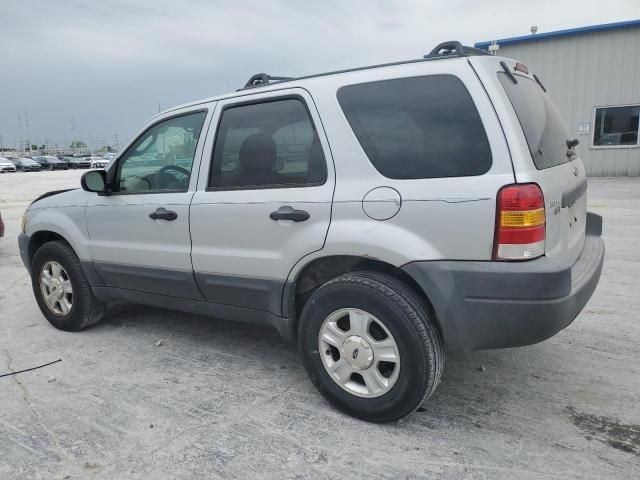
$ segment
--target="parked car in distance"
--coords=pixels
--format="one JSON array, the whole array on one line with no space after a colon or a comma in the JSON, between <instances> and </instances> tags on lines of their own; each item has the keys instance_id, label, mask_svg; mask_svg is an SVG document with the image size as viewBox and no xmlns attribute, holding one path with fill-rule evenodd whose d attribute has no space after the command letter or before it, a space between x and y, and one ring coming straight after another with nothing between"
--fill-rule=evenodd
<instances>
[{"instance_id":1,"label":"parked car in distance","mask_svg":"<svg viewBox=\"0 0 640 480\"><path fill-rule=\"evenodd\" d=\"M109 161L113 160L116 156L116 154L114 153L105 153L101 155L101 156Z\"/></svg>"},{"instance_id":2,"label":"parked car in distance","mask_svg":"<svg viewBox=\"0 0 640 480\"><path fill-rule=\"evenodd\" d=\"M81 168L82 169L86 169L91 167L91 161L86 159L90 157L87 157L64 156L64 161L68 164L68 168L75 169Z\"/></svg>"},{"instance_id":3,"label":"parked car in distance","mask_svg":"<svg viewBox=\"0 0 640 480\"><path fill-rule=\"evenodd\" d=\"M107 166L109 162L110 161L100 156L91 156L89 157L85 157L85 161L86 160L90 162L90 168L103 168Z\"/></svg>"},{"instance_id":4,"label":"parked car in distance","mask_svg":"<svg viewBox=\"0 0 640 480\"><path fill-rule=\"evenodd\" d=\"M295 79L254 75L242 90L185 105L154 116L105 170L91 170L82 176L80 189L47 193L28 206L19 238L20 255L30 274L35 299L45 318L59 330L78 331L101 321L107 302L124 301L275 327L284 337L296 341L311 381L332 404L350 415L373 422L391 422L413 412L434 393L443 373L446 350L470 351L524 346L543 341L572 324L598 285L604 258L601 217L587 211L586 169L574 148L576 143L540 81L524 64L452 42L436 46L426 58Z\"/></svg>"},{"instance_id":5,"label":"parked car in distance","mask_svg":"<svg viewBox=\"0 0 640 480\"><path fill-rule=\"evenodd\" d=\"M24 171L37 171L41 170L41 165L35 161L30 158L24 157L6 157L16 166L17 170Z\"/></svg>"},{"instance_id":6,"label":"parked car in distance","mask_svg":"<svg viewBox=\"0 0 640 480\"><path fill-rule=\"evenodd\" d=\"M8 159L4 157L0 157L0 173L15 172L16 170L16 165Z\"/></svg>"},{"instance_id":7,"label":"parked car in distance","mask_svg":"<svg viewBox=\"0 0 640 480\"><path fill-rule=\"evenodd\" d=\"M68 169L68 164L54 156L45 155L41 156L36 156L31 158L40 164L42 169L57 170Z\"/></svg>"}]
</instances>

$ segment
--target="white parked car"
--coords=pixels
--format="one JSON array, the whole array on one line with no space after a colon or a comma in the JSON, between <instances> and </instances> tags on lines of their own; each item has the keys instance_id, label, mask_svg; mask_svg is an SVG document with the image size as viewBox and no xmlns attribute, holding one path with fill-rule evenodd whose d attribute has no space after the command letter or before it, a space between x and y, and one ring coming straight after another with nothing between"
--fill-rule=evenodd
<instances>
[{"instance_id":1,"label":"white parked car","mask_svg":"<svg viewBox=\"0 0 640 480\"><path fill-rule=\"evenodd\" d=\"M543 341L571 324L596 289L604 259L600 217L587 211L585 169L574 148L576 144L538 78L521 63L451 42L439 46L423 59L292 79L256 75L239 91L177 107L148 120L109 168L84 173L81 189L45 194L27 208L19 241L22 258L31 275L34 294L43 315L57 328L76 332L101 320L106 302L121 300L271 326L298 343L307 372L319 391L340 410L375 423L396 420L416 410L435 390L444 369L445 349L467 351L521 346Z\"/></svg>"},{"instance_id":2,"label":"white parked car","mask_svg":"<svg viewBox=\"0 0 640 480\"><path fill-rule=\"evenodd\" d=\"M86 157L85 160L90 162L90 167L93 168L103 168L107 166L109 162L110 161L101 156L89 156L91 157Z\"/></svg>"},{"instance_id":3,"label":"white parked car","mask_svg":"<svg viewBox=\"0 0 640 480\"><path fill-rule=\"evenodd\" d=\"M15 172L16 172L16 165L8 159L3 157L0 157L0 173Z\"/></svg>"}]
</instances>

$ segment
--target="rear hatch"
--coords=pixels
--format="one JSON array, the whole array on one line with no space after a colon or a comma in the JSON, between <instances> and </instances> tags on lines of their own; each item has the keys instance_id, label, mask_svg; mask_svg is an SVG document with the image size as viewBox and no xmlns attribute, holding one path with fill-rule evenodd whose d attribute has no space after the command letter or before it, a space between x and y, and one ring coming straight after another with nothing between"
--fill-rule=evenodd
<instances>
[{"instance_id":1,"label":"rear hatch","mask_svg":"<svg viewBox=\"0 0 640 480\"><path fill-rule=\"evenodd\" d=\"M525 137L530 157L528 161L518 162L514 161L515 178L518 183L533 182L539 185L544 195L546 216L545 255L549 257L566 256L573 262L581 252L584 242L586 222L586 176L583 164L577 153L574 139L539 78L529 73L527 67L510 60L503 60L499 65L501 69L496 74L514 110Z\"/></svg>"}]
</instances>

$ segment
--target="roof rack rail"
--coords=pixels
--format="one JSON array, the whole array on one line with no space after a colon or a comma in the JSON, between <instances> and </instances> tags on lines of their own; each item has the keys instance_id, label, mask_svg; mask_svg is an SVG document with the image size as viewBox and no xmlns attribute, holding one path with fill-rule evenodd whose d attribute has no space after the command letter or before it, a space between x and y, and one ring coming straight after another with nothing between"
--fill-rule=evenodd
<instances>
[{"instance_id":1,"label":"roof rack rail","mask_svg":"<svg viewBox=\"0 0 640 480\"><path fill-rule=\"evenodd\" d=\"M292 77L274 76L264 73L259 73L250 77L250 78L245 84L244 88L256 87L266 85L274 82L292 80Z\"/></svg>"},{"instance_id":2,"label":"roof rack rail","mask_svg":"<svg viewBox=\"0 0 640 480\"><path fill-rule=\"evenodd\" d=\"M435 60L448 58L490 55L487 51L473 47L463 45L458 41L449 41L438 44L429 54L425 55L421 58L385 64L375 65L322 73L300 77L293 77L275 76L264 73L259 73L251 76L244 86L237 90L243 90L249 88L264 86L274 83L311 78L335 74L351 72L381 67L399 65L420 62L427 60Z\"/></svg>"},{"instance_id":3,"label":"roof rack rail","mask_svg":"<svg viewBox=\"0 0 640 480\"><path fill-rule=\"evenodd\" d=\"M458 57L463 57L481 55L491 55L487 51L472 47L463 45L458 41L449 41L438 44L429 54L423 56L424 59L444 58L453 56Z\"/></svg>"}]
</instances>

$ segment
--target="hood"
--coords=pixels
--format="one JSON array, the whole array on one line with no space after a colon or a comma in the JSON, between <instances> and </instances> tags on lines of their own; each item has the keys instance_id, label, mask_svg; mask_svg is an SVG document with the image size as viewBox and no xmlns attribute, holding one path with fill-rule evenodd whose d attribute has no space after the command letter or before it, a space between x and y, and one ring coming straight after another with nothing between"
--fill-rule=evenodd
<instances>
[{"instance_id":1,"label":"hood","mask_svg":"<svg viewBox=\"0 0 640 480\"><path fill-rule=\"evenodd\" d=\"M48 192L40 196L29 205L28 209L31 210L47 208L51 208L77 206L86 206L89 197L91 193L78 188L73 189L59 190Z\"/></svg>"}]
</instances>

